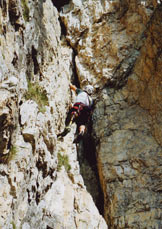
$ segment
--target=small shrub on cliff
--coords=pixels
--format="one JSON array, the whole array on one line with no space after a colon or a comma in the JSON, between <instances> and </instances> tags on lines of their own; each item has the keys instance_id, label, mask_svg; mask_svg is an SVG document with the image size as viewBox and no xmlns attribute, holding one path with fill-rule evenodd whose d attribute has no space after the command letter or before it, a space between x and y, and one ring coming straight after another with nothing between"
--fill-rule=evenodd
<instances>
[{"instance_id":1,"label":"small shrub on cliff","mask_svg":"<svg viewBox=\"0 0 162 229\"><path fill-rule=\"evenodd\" d=\"M69 159L67 155L61 155L61 153L58 153L58 163L57 170L60 171L62 166L64 166L66 171L69 172L71 168L71 167L69 163Z\"/></svg>"},{"instance_id":2,"label":"small shrub on cliff","mask_svg":"<svg viewBox=\"0 0 162 229\"><path fill-rule=\"evenodd\" d=\"M13 221L11 222L13 229L16 229L16 226L14 222Z\"/></svg>"},{"instance_id":3,"label":"small shrub on cliff","mask_svg":"<svg viewBox=\"0 0 162 229\"><path fill-rule=\"evenodd\" d=\"M28 22L29 20L29 10L28 3L27 5L28 0L21 0L22 5L23 9L23 16L25 21Z\"/></svg>"},{"instance_id":4,"label":"small shrub on cliff","mask_svg":"<svg viewBox=\"0 0 162 229\"><path fill-rule=\"evenodd\" d=\"M48 106L49 105L48 100L48 98L45 91L42 89L38 83L33 83L29 81L28 82L28 92L26 92L25 97L27 100L30 99L35 101L38 105L39 111L43 113L46 111L45 106Z\"/></svg>"},{"instance_id":5,"label":"small shrub on cliff","mask_svg":"<svg viewBox=\"0 0 162 229\"><path fill-rule=\"evenodd\" d=\"M16 155L17 151L17 150L16 146L12 145L10 149L9 156L8 157L8 161L10 161L14 159Z\"/></svg>"}]
</instances>

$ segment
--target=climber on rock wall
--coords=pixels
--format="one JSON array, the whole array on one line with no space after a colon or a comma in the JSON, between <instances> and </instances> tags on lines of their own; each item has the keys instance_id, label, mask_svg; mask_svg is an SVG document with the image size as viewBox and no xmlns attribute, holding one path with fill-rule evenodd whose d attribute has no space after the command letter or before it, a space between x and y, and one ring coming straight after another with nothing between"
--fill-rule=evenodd
<instances>
[{"instance_id":1,"label":"climber on rock wall","mask_svg":"<svg viewBox=\"0 0 162 229\"><path fill-rule=\"evenodd\" d=\"M89 85L87 85L84 89L84 90L78 88L74 85L70 84L70 89L74 91L77 94L76 99L74 104L71 108L68 114L65 124L66 124L66 128L65 129L59 136L65 136L70 130L70 125L73 121L74 122L77 124L77 130L78 134L74 140L74 143L78 143L80 139L82 135L83 136L86 131L86 125L90 120L92 112L93 103L93 99L91 97L92 93L93 95L94 90L93 86Z\"/></svg>"}]
</instances>

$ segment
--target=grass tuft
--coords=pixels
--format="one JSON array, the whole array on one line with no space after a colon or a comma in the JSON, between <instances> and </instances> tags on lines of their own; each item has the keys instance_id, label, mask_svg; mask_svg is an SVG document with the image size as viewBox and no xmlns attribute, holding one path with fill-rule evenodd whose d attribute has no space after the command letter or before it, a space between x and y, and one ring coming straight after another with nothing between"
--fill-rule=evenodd
<instances>
[{"instance_id":1,"label":"grass tuft","mask_svg":"<svg viewBox=\"0 0 162 229\"><path fill-rule=\"evenodd\" d=\"M28 22L29 20L29 8L27 2L28 4L28 0L21 0L21 1L23 8L23 16L25 21Z\"/></svg>"},{"instance_id":2,"label":"grass tuft","mask_svg":"<svg viewBox=\"0 0 162 229\"><path fill-rule=\"evenodd\" d=\"M16 229L16 226L14 222L13 221L11 222L13 229Z\"/></svg>"},{"instance_id":3,"label":"grass tuft","mask_svg":"<svg viewBox=\"0 0 162 229\"><path fill-rule=\"evenodd\" d=\"M17 153L17 149L15 145L14 147L13 144L10 149L8 160L8 162L14 159Z\"/></svg>"},{"instance_id":4,"label":"grass tuft","mask_svg":"<svg viewBox=\"0 0 162 229\"><path fill-rule=\"evenodd\" d=\"M46 109L46 108L44 107L49 105L48 98L45 91L42 89L38 83L31 83L29 80L28 83L28 92L26 92L25 97L28 101L28 99L34 100L38 105L38 108L40 112L45 113Z\"/></svg>"},{"instance_id":5,"label":"grass tuft","mask_svg":"<svg viewBox=\"0 0 162 229\"><path fill-rule=\"evenodd\" d=\"M61 155L61 153L58 153L58 162L57 171L60 171L62 166L64 166L66 171L69 172L71 168L70 164L69 163L69 159L67 155Z\"/></svg>"}]
</instances>

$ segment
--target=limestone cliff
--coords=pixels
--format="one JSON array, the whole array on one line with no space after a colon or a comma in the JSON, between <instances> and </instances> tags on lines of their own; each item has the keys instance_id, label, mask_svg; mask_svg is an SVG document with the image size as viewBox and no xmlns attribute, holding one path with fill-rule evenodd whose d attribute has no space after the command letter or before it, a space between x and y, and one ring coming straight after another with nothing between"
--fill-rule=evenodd
<instances>
[{"instance_id":1,"label":"limestone cliff","mask_svg":"<svg viewBox=\"0 0 162 229\"><path fill-rule=\"evenodd\" d=\"M15 228L30 229L36 228L45 229L99 229L116 228L161 229L161 198L160 194L162 190L161 179L162 129L162 72L161 68L162 60L162 3L158 0L85 0L58 1L52 0L1 0L0 5L0 228L5 229ZM93 114L92 138L95 143L86 148L93 154L88 157L96 157L100 182L104 196L104 219L100 214L94 202L97 191L90 181L96 183L96 178L90 165L90 161L79 164L76 146L73 142L76 125L72 126L71 132L61 142L56 136L64 129L66 116L71 102L74 98L69 89L70 82L77 82L82 87L90 82L95 88L95 108ZM86 177L85 182L80 174L80 170ZM84 185L88 182L90 187Z\"/></svg>"},{"instance_id":2,"label":"limestone cliff","mask_svg":"<svg viewBox=\"0 0 162 229\"><path fill-rule=\"evenodd\" d=\"M77 159L76 145L72 143L74 137L75 125L71 134L66 137L63 142L57 141L57 134L63 130L66 116L71 100L71 94L69 89L69 85L73 77L73 51L62 38L58 12L51 0L42 1L12 0L2 1L0 3L0 121L0 228L4 229L17 228L29 229L64 228L68 229L77 228L107 228L105 221L98 211L91 196L87 191L79 171L79 165Z\"/></svg>"},{"instance_id":3,"label":"limestone cliff","mask_svg":"<svg viewBox=\"0 0 162 229\"><path fill-rule=\"evenodd\" d=\"M110 228L161 228L161 199L160 194L162 190L161 177L162 131L162 71L161 67L162 55L162 20L162 6L160 1L138 1L134 0L112 1L77 1L73 0L70 4L64 7L60 14L63 21L67 29L67 33L66 37L76 52L76 67L79 79L82 87L88 82L93 84L96 89L96 105L93 117L93 130L96 141L96 149L99 175L104 195L104 212L105 218Z\"/></svg>"}]
</instances>

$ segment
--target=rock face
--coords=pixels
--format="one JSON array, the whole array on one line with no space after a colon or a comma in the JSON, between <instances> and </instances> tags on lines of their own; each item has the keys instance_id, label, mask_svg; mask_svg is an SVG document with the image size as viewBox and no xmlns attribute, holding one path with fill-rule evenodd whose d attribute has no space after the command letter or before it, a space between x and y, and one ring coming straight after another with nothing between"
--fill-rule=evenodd
<instances>
[{"instance_id":1,"label":"rock face","mask_svg":"<svg viewBox=\"0 0 162 229\"><path fill-rule=\"evenodd\" d=\"M85 85L85 78L90 82L97 87L102 87L103 85L111 82L117 86L123 85L133 66L139 53L139 50L142 45L143 34L153 13L156 6L156 1L121 1L117 0L113 1L102 1L98 0L94 1L89 0L87 1L74 1L69 5L65 6L60 14L63 21L67 28L67 38L72 46L76 49L77 54L76 59L76 66L81 85Z\"/></svg>"},{"instance_id":2,"label":"rock face","mask_svg":"<svg viewBox=\"0 0 162 229\"><path fill-rule=\"evenodd\" d=\"M69 85L73 76L73 52L64 39L61 40L61 29L58 17L58 11L50 0L42 1L10 0L4 1L0 1L0 113L0 224L0 228L6 229L17 228L27 229L32 228L39 228L43 229L50 228L81 228L79 229L88 228L108 228L103 218L99 213L90 195L87 191L79 171L79 166L77 158L76 146L72 143L74 137L75 125L73 131L61 142L57 140L57 135L64 129L64 123L71 99L71 94L69 89Z\"/></svg>"},{"instance_id":3,"label":"rock face","mask_svg":"<svg viewBox=\"0 0 162 229\"><path fill-rule=\"evenodd\" d=\"M56 1L46 0L33 1L21 0L1 0L0 5L0 167L0 228L7 229L17 228L28 229L32 228L49 229L53 228L68 229L82 229L131 228L152 228L161 229L161 198L160 194L162 190L161 179L162 129L162 52L161 48L162 38L162 6L159 0L128 0L98 0L94 1L72 0L61 9L61 5L69 1L61 1L56 6L60 9L60 14L54 5ZM76 73L81 87L90 83L95 87L95 108L93 114L93 129L92 134L95 142L98 171L104 197L104 220L97 209L91 196L88 192L81 175L76 146L73 142L76 127L74 123L70 133L61 141L56 137L65 127L64 123L71 102L74 98L69 89L70 82L74 80ZM81 169L85 170L88 182L91 171L88 164L82 164ZM66 36L61 32L60 19L66 29ZM93 193L96 188L90 187Z\"/></svg>"},{"instance_id":4,"label":"rock face","mask_svg":"<svg viewBox=\"0 0 162 229\"><path fill-rule=\"evenodd\" d=\"M76 51L76 67L81 86L91 82L96 88L96 105L93 117L93 122L94 136L96 140L96 145L98 168L105 201L104 208L105 218L110 228L161 228L161 180L162 126L162 73L161 66L162 54L161 45L162 29L161 18L162 6L160 1L81 1L76 1L72 0L70 4L64 7L60 14L63 21L67 29L67 38L72 46Z\"/></svg>"}]
</instances>

